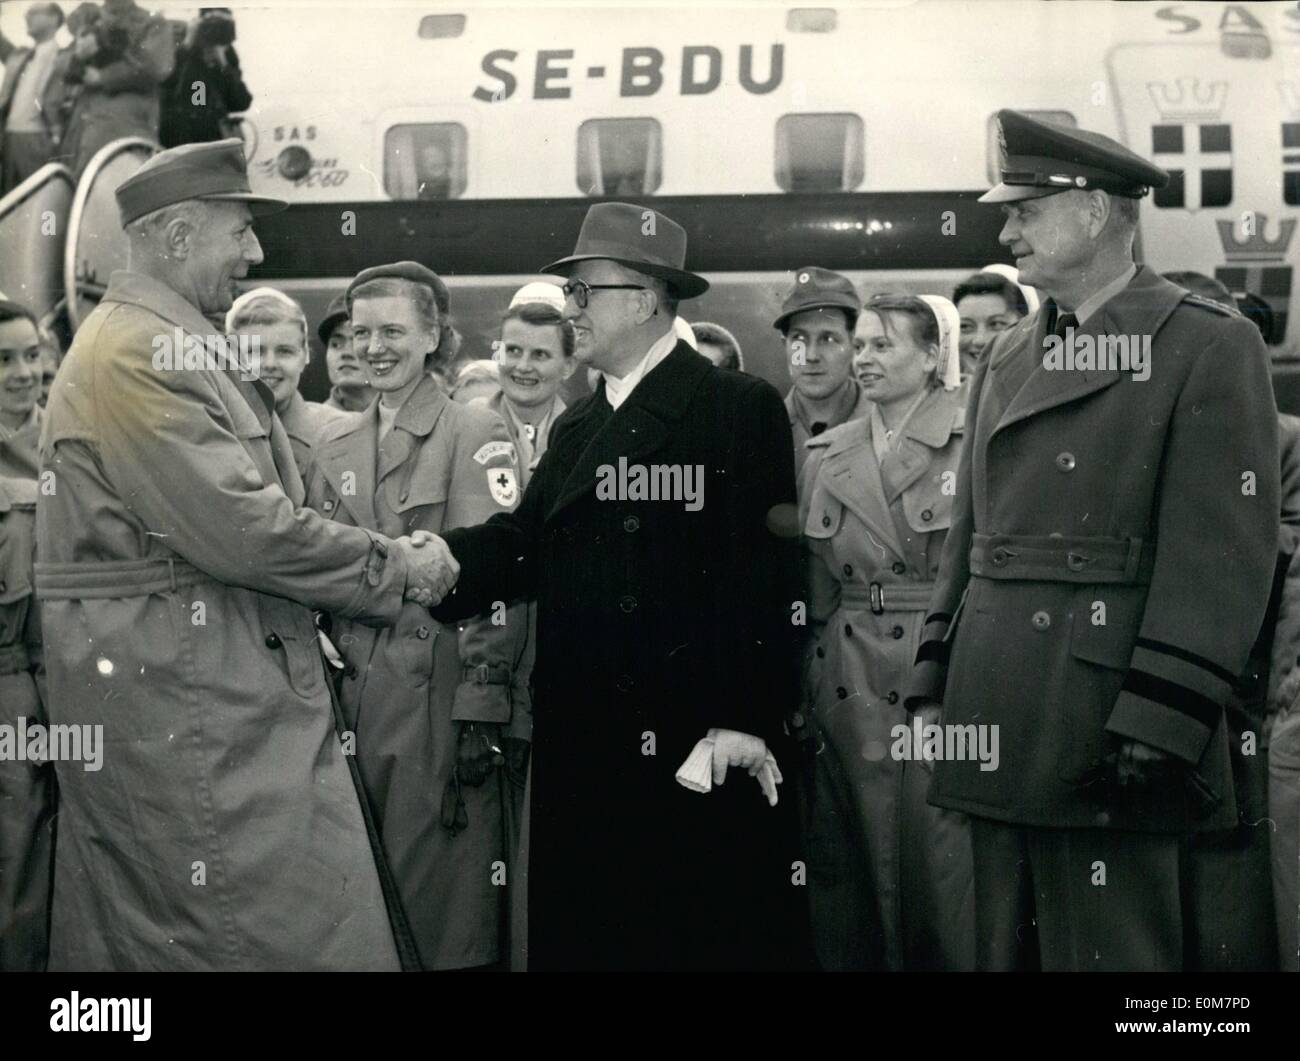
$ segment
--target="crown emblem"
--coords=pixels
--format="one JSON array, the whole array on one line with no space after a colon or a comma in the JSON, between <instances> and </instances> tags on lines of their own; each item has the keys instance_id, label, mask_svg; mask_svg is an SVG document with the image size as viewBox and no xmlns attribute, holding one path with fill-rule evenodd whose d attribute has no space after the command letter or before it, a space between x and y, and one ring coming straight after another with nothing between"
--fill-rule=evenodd
<instances>
[{"instance_id":1,"label":"crown emblem","mask_svg":"<svg viewBox=\"0 0 1300 1061\"><path fill-rule=\"evenodd\" d=\"M1226 81L1205 82L1204 86L1199 78L1182 77L1173 82L1148 82L1147 88L1156 107L1164 120L1172 122L1213 120L1220 117L1224 108L1229 87Z\"/></svg>"},{"instance_id":2,"label":"crown emblem","mask_svg":"<svg viewBox=\"0 0 1300 1061\"><path fill-rule=\"evenodd\" d=\"M1268 222L1268 215L1261 212L1253 214L1254 232L1244 241L1238 239L1235 231L1236 223L1228 220L1220 220L1216 223L1226 259L1230 261L1282 260L1288 248L1297 224L1295 218L1278 221L1278 238L1270 241L1263 234Z\"/></svg>"}]
</instances>

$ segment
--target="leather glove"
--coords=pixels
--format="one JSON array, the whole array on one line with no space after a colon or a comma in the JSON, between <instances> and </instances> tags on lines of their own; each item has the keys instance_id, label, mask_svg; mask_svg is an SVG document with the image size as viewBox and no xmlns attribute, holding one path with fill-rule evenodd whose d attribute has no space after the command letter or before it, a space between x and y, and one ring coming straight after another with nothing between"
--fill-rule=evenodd
<instances>
[{"instance_id":1,"label":"leather glove","mask_svg":"<svg viewBox=\"0 0 1300 1061\"><path fill-rule=\"evenodd\" d=\"M506 764L506 759L503 751L499 725L495 723L473 722L460 722L459 727L456 770L463 785L478 787L485 783L495 768Z\"/></svg>"}]
</instances>

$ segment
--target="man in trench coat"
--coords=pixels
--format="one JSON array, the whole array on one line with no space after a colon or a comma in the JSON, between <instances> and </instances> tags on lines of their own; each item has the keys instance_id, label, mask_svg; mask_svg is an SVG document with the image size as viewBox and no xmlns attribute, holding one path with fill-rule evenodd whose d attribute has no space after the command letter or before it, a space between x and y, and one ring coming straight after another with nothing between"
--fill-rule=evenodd
<instances>
[{"instance_id":1,"label":"man in trench coat","mask_svg":"<svg viewBox=\"0 0 1300 1061\"><path fill-rule=\"evenodd\" d=\"M803 883L794 862L792 799L770 806L755 778L769 750L788 764L781 721L797 700L797 650L792 622L798 591L794 473L788 417L777 392L758 378L720 371L673 335L676 300L701 294L708 282L684 270L686 233L665 216L630 204L607 203L589 210L574 255L543 270L570 276L565 314L576 325L578 360L602 370L595 393L562 416L517 511L444 536L462 567L458 589L433 614L443 620L478 614L497 598L536 597L538 603L529 882L529 969L774 967L808 959L796 950ZM651 501L618 477L619 465L690 472L698 505L677 490ZM690 792L673 775L709 732L714 731L712 792Z\"/></svg>"},{"instance_id":2,"label":"man in trench coat","mask_svg":"<svg viewBox=\"0 0 1300 1061\"><path fill-rule=\"evenodd\" d=\"M938 761L930 800L971 814L979 968L1174 970L1228 963L1196 898L1198 881L1186 853L1190 835L1233 829L1238 812L1224 707L1258 632L1269 594L1278 532L1277 423L1266 352L1255 328L1237 313L1176 287L1131 260L1138 199L1168 176L1110 139L1001 111L1005 157L1001 184L983 199L1003 203L1008 218L1000 239L1015 255L1021 278L1051 296L1038 311L1002 335L973 378L952 522L908 700L930 716L941 699L943 725L1000 727L1000 767L952 756ZM1129 364L1090 366L1085 356L1101 337L1127 337ZM1148 343L1142 365L1130 356Z\"/></svg>"},{"instance_id":3,"label":"man in trench coat","mask_svg":"<svg viewBox=\"0 0 1300 1061\"><path fill-rule=\"evenodd\" d=\"M404 599L448 588L433 551L335 522L302 507L303 489L286 434L273 414L269 393L190 342L188 368L166 360L178 337L203 338L214 329L205 319L229 308L232 281L262 259L250 212L281 205L250 193L240 141L229 140L160 152L117 189L119 210L130 240L130 268L114 273L102 301L78 332L51 392L42 444L42 466L54 486L38 502L36 586L47 644L50 722L102 727L102 767L92 773L76 762L58 762L59 809L50 951L50 968L90 970L397 969L399 957L362 809L337 735L311 608L391 624Z\"/></svg>"}]
</instances>

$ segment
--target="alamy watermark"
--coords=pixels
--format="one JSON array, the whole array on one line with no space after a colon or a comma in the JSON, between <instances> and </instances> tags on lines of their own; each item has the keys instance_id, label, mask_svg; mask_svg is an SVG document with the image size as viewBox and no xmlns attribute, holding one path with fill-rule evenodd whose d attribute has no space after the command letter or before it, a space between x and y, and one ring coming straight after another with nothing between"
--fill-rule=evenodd
<instances>
[{"instance_id":1,"label":"alamy watermark","mask_svg":"<svg viewBox=\"0 0 1300 1061\"><path fill-rule=\"evenodd\" d=\"M639 501L683 501L686 511L699 511L703 506L704 476L704 465L629 465L626 457L619 457L617 466L604 464L597 469L596 495L598 500Z\"/></svg>"},{"instance_id":2,"label":"alamy watermark","mask_svg":"<svg viewBox=\"0 0 1300 1061\"><path fill-rule=\"evenodd\" d=\"M231 335L211 334L204 336L186 332L177 326L172 334L157 334L152 340L152 366L157 371L196 371L200 370L237 371L244 382L260 379L261 351L261 335Z\"/></svg>"},{"instance_id":3,"label":"alamy watermark","mask_svg":"<svg viewBox=\"0 0 1300 1061\"><path fill-rule=\"evenodd\" d=\"M891 755L896 761L924 760L978 761L980 770L986 772L997 770L999 763L999 726L995 724L944 724L923 723L921 715L913 715L910 726L902 722L891 729L892 742Z\"/></svg>"},{"instance_id":4,"label":"alamy watermark","mask_svg":"<svg viewBox=\"0 0 1300 1061\"><path fill-rule=\"evenodd\" d=\"M1064 340L1056 335L1048 335L1044 341L1043 368L1049 371L1094 371L1103 370L1132 372L1134 381L1145 381L1150 377L1152 349L1150 335L1103 335L1077 334L1073 327L1068 327Z\"/></svg>"},{"instance_id":5,"label":"alamy watermark","mask_svg":"<svg viewBox=\"0 0 1300 1061\"><path fill-rule=\"evenodd\" d=\"M103 726L98 724L58 724L48 725L19 716L16 724L0 724L0 761L43 763L48 762L81 762L85 771L96 772L102 768L103 752Z\"/></svg>"}]
</instances>

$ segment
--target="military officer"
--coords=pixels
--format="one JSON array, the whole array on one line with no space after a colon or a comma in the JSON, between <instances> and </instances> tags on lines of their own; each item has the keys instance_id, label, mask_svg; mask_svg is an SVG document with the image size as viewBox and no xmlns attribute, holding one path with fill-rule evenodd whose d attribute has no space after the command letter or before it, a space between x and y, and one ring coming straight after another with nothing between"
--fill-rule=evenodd
<instances>
[{"instance_id":1,"label":"military officer","mask_svg":"<svg viewBox=\"0 0 1300 1061\"><path fill-rule=\"evenodd\" d=\"M930 766L911 756L910 724L901 701L951 516L951 484L961 451L964 416L960 400L959 316L951 301L937 296L880 295L870 300L859 317L855 335L854 373L873 404L865 420L848 422L809 440L800 493L809 583L809 615L815 635L805 662L815 757L806 826L813 927L820 963L824 969L969 969L973 964L973 906L969 836L965 815L926 805Z\"/></svg>"},{"instance_id":2,"label":"military officer","mask_svg":"<svg viewBox=\"0 0 1300 1061\"><path fill-rule=\"evenodd\" d=\"M310 359L306 318L298 302L274 288L260 287L245 293L235 300L226 316L225 327L228 334L242 339L255 338L258 344L258 376L272 392L276 411L285 429L300 473L306 475L313 447L326 425L348 419L348 414L320 403L307 401L298 390L300 378Z\"/></svg>"},{"instance_id":3,"label":"military officer","mask_svg":"<svg viewBox=\"0 0 1300 1061\"><path fill-rule=\"evenodd\" d=\"M1254 327L1239 314L1176 287L1132 260L1139 199L1168 175L1106 136L1045 124L1008 109L998 113L1003 146L1002 181L982 201L1002 204L1007 219L1000 240L1015 256L1020 278L1048 296L1039 310L999 336L974 375L953 513L908 702L957 730L935 772L931 802L971 814L979 968L1160 970L1204 967L1219 961L1196 918L1183 856L1188 835L1234 828L1238 813L1224 708L1261 624L1273 572L1278 520L1277 425L1265 349ZM999 727L1000 766L992 771L960 750L991 725Z\"/></svg>"},{"instance_id":4,"label":"military officer","mask_svg":"<svg viewBox=\"0 0 1300 1061\"><path fill-rule=\"evenodd\" d=\"M806 441L839 424L864 417L871 406L852 374L853 334L861 303L849 279L828 269L812 266L801 268L773 326L783 335L793 384L785 400L794 440L796 476L807 454Z\"/></svg>"}]
</instances>

